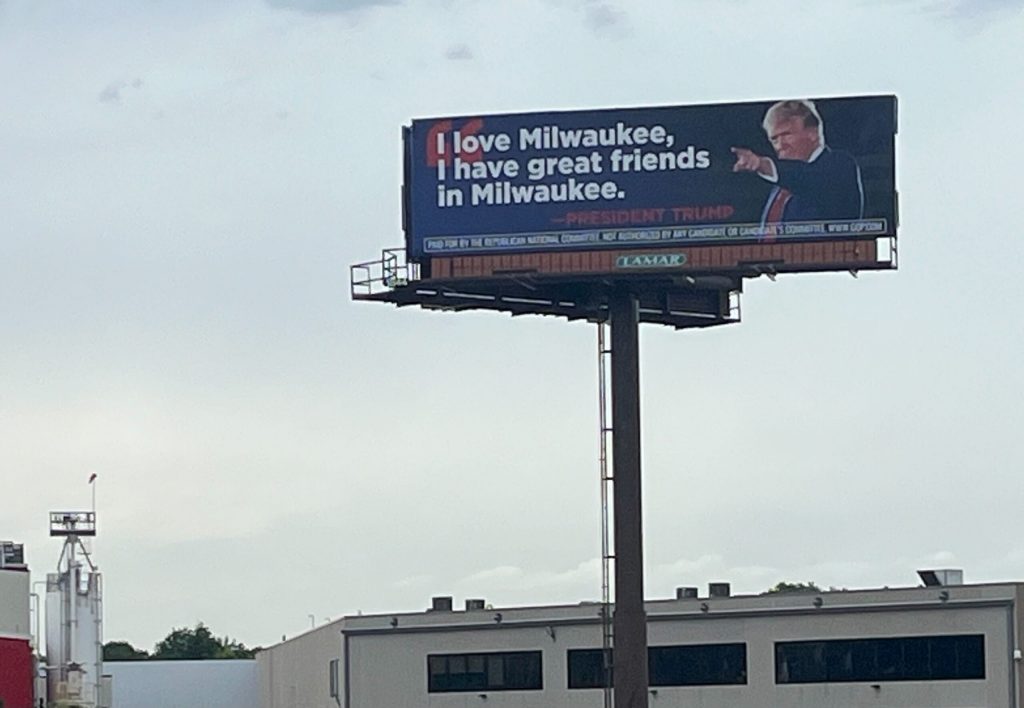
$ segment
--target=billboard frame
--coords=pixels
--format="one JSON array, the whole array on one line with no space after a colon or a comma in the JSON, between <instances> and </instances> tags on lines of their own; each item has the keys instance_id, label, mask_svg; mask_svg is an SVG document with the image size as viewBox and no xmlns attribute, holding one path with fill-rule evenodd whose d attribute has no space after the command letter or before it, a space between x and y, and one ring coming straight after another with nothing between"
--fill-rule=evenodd
<instances>
[{"instance_id":1,"label":"billboard frame","mask_svg":"<svg viewBox=\"0 0 1024 708\"><path fill-rule=\"evenodd\" d=\"M849 153L865 162L865 186L860 186L860 170L856 174L861 196L861 213L852 220L823 204L819 207L829 213L812 216L815 222L786 217L781 222L761 223L758 233L725 238L724 235L701 237L702 231L727 229L743 234L752 224L716 217L708 221L660 218L658 223L615 221L616 225L554 225L540 216L547 209L567 209L566 215L608 215L666 207L664 194L648 196L646 187L631 195L622 203L593 201L568 204L494 204L443 210L440 195L434 205L432 188L450 184L462 189L476 185L477 177L453 177L452 164L464 157L464 168L471 164L498 162L514 162L519 174L503 184L545 186L551 175L527 179L520 163L529 156L556 149L555 156L585 149L571 146L558 153L557 148L508 148L500 153L485 151L463 156L458 153L459 131L466 132L465 145L488 120L490 135L481 132L483 140L498 134L509 137L500 131L530 130L520 125L527 121L551 121L551 130L576 123L599 125L620 119L652 122L660 118L671 129L693 125L702 135L690 138L699 141L704 133L721 144L751 136L750 118L779 103L767 100L688 105L668 105L537 112L519 112L416 119L403 129L402 225L406 249L413 261L422 262L438 257L570 252L607 249L690 248L701 246L756 245L771 243L836 242L853 239L895 239L898 234L899 209L896 185L895 146L898 129L898 98L893 93L827 97L789 102L809 104L814 111L814 100L823 105L820 129L831 135L835 126L837 151L829 149L833 143L822 131L819 141L826 154L818 152L808 162L816 166L825 163L824 157ZM738 201L749 205L757 191L732 182L734 169L727 171L720 144L715 144L714 169L625 174L605 170L604 176L647 181L660 189L681 179L684 197L693 189L704 195L711 188L722 203L731 201L730 210ZM706 125L708 114L717 119L719 111L724 119L732 113L743 119L747 134L734 136L716 124ZM803 162L772 153L764 152L782 168ZM571 239L573 243L553 243L542 236L545 229ZM428 126L441 126L438 148L430 144ZM427 240L452 242L436 251L427 251ZM435 176L430 165L447 160L450 165ZM766 180L747 180L761 189L769 188ZM840 191L838 186L817 189L816 194ZM869 195L867 212L864 208L865 193ZM720 187L723 180L728 180L729 188ZM850 226L850 231L829 231ZM752 220L749 213L739 215ZM687 206L672 211L686 211ZM482 244L489 239L495 243Z\"/></svg>"}]
</instances>

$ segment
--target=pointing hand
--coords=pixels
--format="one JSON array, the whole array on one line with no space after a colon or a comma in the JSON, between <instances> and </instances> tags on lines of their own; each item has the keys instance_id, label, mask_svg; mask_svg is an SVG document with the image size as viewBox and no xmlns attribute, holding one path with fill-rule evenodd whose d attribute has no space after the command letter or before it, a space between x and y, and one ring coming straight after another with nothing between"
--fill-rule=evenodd
<instances>
[{"instance_id":1,"label":"pointing hand","mask_svg":"<svg viewBox=\"0 0 1024 708\"><path fill-rule=\"evenodd\" d=\"M762 157L751 150L745 148L733 147L730 149L736 157L736 162L733 167L733 172L755 172L759 170L761 166Z\"/></svg>"}]
</instances>

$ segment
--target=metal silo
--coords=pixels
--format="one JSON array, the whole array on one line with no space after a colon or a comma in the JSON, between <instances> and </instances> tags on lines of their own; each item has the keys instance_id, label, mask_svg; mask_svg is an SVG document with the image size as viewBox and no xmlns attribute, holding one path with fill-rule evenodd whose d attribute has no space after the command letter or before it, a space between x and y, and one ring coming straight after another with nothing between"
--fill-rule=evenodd
<instances>
[{"instance_id":1,"label":"metal silo","mask_svg":"<svg viewBox=\"0 0 1024 708\"><path fill-rule=\"evenodd\" d=\"M47 574L46 613L47 682L48 705L57 708L102 708L100 701L100 688L102 681L102 578L81 539L96 535L95 512L50 512L50 535L65 539L58 565L58 573Z\"/></svg>"}]
</instances>

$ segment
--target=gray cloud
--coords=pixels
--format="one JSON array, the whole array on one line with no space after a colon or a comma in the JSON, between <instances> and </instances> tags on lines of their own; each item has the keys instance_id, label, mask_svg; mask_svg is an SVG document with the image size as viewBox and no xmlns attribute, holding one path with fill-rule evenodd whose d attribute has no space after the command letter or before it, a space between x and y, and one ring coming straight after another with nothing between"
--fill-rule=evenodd
<instances>
[{"instance_id":1,"label":"gray cloud","mask_svg":"<svg viewBox=\"0 0 1024 708\"><path fill-rule=\"evenodd\" d=\"M627 16L625 12L609 3L591 0L584 7L586 25L594 31L609 30L624 30L626 26Z\"/></svg>"},{"instance_id":2,"label":"gray cloud","mask_svg":"<svg viewBox=\"0 0 1024 708\"><path fill-rule=\"evenodd\" d=\"M100 102L109 104L120 103L122 99L124 90L129 88L138 89L142 87L143 83L140 77L130 80L120 80L109 83L99 94L98 98Z\"/></svg>"},{"instance_id":3,"label":"gray cloud","mask_svg":"<svg viewBox=\"0 0 1024 708\"><path fill-rule=\"evenodd\" d=\"M383 6L400 4L402 0L266 0L267 4L273 8L316 14L344 13L375 6Z\"/></svg>"},{"instance_id":4,"label":"gray cloud","mask_svg":"<svg viewBox=\"0 0 1024 708\"><path fill-rule=\"evenodd\" d=\"M1024 0L955 0L952 4L951 11L954 15L971 17L986 16L994 12L1009 10L1019 10L1024 9Z\"/></svg>"},{"instance_id":5,"label":"gray cloud","mask_svg":"<svg viewBox=\"0 0 1024 708\"><path fill-rule=\"evenodd\" d=\"M474 55L472 51L467 45L461 44L457 45L454 45L445 52L445 58L451 60L470 60L474 58Z\"/></svg>"},{"instance_id":6,"label":"gray cloud","mask_svg":"<svg viewBox=\"0 0 1024 708\"><path fill-rule=\"evenodd\" d=\"M1024 9L1024 0L902 0L903 5L916 5L919 11L930 15L952 19L974 18L987 20L1000 13L1019 11ZM886 3L881 0L869 0L868 4L880 5Z\"/></svg>"}]
</instances>

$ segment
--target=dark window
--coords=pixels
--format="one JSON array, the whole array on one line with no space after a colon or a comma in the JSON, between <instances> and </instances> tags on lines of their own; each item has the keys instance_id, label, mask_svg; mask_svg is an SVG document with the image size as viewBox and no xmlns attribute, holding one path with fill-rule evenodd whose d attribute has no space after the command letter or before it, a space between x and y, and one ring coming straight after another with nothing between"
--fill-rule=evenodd
<instances>
[{"instance_id":1,"label":"dark window","mask_svg":"<svg viewBox=\"0 0 1024 708\"><path fill-rule=\"evenodd\" d=\"M431 655L427 657L428 679L428 692L496 691L517 690L539 690L543 688L540 651L526 651L439 655Z\"/></svg>"},{"instance_id":2,"label":"dark window","mask_svg":"<svg viewBox=\"0 0 1024 708\"><path fill-rule=\"evenodd\" d=\"M900 677L892 680L927 680L929 676L929 655L927 641L923 638L907 638L900 642L891 643L897 651L902 651L903 659L902 670L897 670L896 675Z\"/></svg>"},{"instance_id":3,"label":"dark window","mask_svg":"<svg viewBox=\"0 0 1024 708\"><path fill-rule=\"evenodd\" d=\"M954 635L949 636L931 636L789 642L776 642L776 684L906 681L985 679L984 635Z\"/></svg>"},{"instance_id":4,"label":"dark window","mask_svg":"<svg viewBox=\"0 0 1024 708\"><path fill-rule=\"evenodd\" d=\"M567 651L568 675L568 688L572 689L593 688L604 688L606 684L606 676L604 654L603 649L576 649ZM607 685L611 685L609 681Z\"/></svg>"},{"instance_id":5,"label":"dark window","mask_svg":"<svg viewBox=\"0 0 1024 708\"><path fill-rule=\"evenodd\" d=\"M693 686L746 684L747 678L746 645L741 643L730 644L688 645L648 647L649 686ZM568 688L601 688L605 686L605 675L602 649L580 649L568 651Z\"/></svg>"},{"instance_id":6,"label":"dark window","mask_svg":"<svg viewBox=\"0 0 1024 708\"><path fill-rule=\"evenodd\" d=\"M743 684L747 683L746 644L731 644L690 645L650 647L648 651L649 671L649 682L651 686L691 686Z\"/></svg>"}]
</instances>

